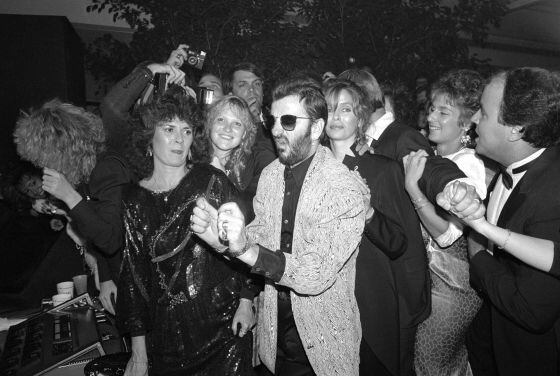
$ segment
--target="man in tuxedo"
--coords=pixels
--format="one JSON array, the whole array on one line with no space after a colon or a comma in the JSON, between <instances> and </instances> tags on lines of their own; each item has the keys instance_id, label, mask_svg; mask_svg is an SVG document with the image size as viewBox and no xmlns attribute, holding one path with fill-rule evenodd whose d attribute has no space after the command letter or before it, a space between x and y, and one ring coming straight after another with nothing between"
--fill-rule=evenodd
<instances>
[{"instance_id":1,"label":"man in tuxedo","mask_svg":"<svg viewBox=\"0 0 560 376\"><path fill-rule=\"evenodd\" d=\"M361 365L363 372L367 369L377 374L384 374L383 368L376 368L381 362L388 371L395 373L396 368L399 375L414 375L414 345L417 326L429 316L431 309L430 281L425 247L422 237L418 218L404 189L402 173L397 178L390 176L387 162L383 162L383 158L375 157L368 160L366 171L370 171L368 182L372 191L374 208L383 211L384 207L399 202L386 212L403 229L406 236L406 251L398 256L387 252L380 246L378 252L360 253L360 266L357 277L357 295L361 303L362 319L364 326L364 341L368 344L362 346L362 356L372 351L381 361L376 362L373 356L363 356ZM350 80L363 89L375 110L369 122L374 122L366 131L366 136L375 153L396 161L402 169L403 163L402 158L410 152L423 149L433 156L433 152L426 138L412 128L394 121L393 113L386 113L383 106L383 95L375 78L368 70L350 69L341 73L338 78ZM423 192L432 200L435 195L431 193L453 180L463 178L464 174L449 160L430 158L424 175L420 184ZM392 366L394 362L391 349L395 347L393 342L383 344L380 336L375 336L375 331L386 333L390 328L387 310L390 295L385 287L389 281L381 269L385 263L389 263L398 295L398 325L398 367ZM373 239L382 237L382 231L374 227L376 220L366 226L365 231ZM357 145L358 154L363 154L366 149ZM377 142L373 137L379 137L383 144ZM358 170L365 176L366 172L363 168ZM403 198L395 199L401 193ZM372 271L369 275L366 270Z\"/></svg>"},{"instance_id":2,"label":"man in tuxedo","mask_svg":"<svg viewBox=\"0 0 560 376\"><path fill-rule=\"evenodd\" d=\"M477 141L477 151L501 164L504 168L491 184L486 216L489 222L518 233L554 241L560 241L560 153L560 80L547 70L536 68L518 68L494 75L482 94L481 109L473 117L479 137ZM501 250L508 242L509 237L501 244L488 244L471 252L471 283L485 298L484 304L471 326L467 339L470 363L475 375L560 375L560 280L533 268ZM452 210L463 216L467 214L452 205Z\"/></svg>"}]
</instances>

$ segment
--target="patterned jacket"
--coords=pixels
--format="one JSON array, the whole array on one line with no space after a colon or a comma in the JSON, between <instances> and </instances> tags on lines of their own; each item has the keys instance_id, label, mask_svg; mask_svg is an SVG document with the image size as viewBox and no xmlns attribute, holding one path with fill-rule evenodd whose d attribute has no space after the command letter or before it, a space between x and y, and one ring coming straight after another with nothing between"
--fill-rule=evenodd
<instances>
[{"instance_id":1,"label":"patterned jacket","mask_svg":"<svg viewBox=\"0 0 560 376\"><path fill-rule=\"evenodd\" d=\"M369 193L366 186L356 173L350 171L332 155L327 148L319 146L305 177L297 207L292 242L292 254L286 254L286 265L284 274L278 284L290 287L294 319L307 355L314 370L319 375L358 375L361 332L359 313L354 293L357 249L362 236L365 218L364 202L369 202ZM263 170L254 201L255 220L247 227L248 235L252 240L271 250L280 250L280 237L284 188L284 165L276 160ZM259 355L263 363L271 370L275 368L277 341L277 291L273 282L267 279L265 288L260 297L257 337Z\"/></svg>"}]
</instances>

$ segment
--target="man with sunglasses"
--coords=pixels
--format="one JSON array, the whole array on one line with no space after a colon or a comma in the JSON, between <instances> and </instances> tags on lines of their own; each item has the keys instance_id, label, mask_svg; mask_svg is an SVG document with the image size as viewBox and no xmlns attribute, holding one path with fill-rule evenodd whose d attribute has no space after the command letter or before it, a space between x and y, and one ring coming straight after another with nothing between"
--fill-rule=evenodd
<instances>
[{"instance_id":1,"label":"man with sunglasses","mask_svg":"<svg viewBox=\"0 0 560 376\"><path fill-rule=\"evenodd\" d=\"M365 204L369 202L369 192L361 179L334 158L331 152L319 144L328 115L326 102L319 86L304 78L285 80L275 87L271 109L272 131L279 158L263 170L254 202L255 218L246 228L243 215L235 203L226 203L216 210L204 199L198 200L191 219L193 231L219 252L230 258L235 258L249 265L252 273L264 276L266 284L259 303L258 350L260 358L268 370L262 370L266 375L358 375L361 332L358 309L354 294L356 251L362 235L365 219Z\"/></svg>"}]
</instances>

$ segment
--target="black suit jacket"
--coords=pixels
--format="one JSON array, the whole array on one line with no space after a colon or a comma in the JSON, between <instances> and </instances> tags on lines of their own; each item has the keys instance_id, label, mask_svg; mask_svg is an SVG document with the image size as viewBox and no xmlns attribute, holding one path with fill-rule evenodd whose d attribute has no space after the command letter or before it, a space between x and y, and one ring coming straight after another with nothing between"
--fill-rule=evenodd
<instances>
[{"instance_id":1,"label":"black suit jacket","mask_svg":"<svg viewBox=\"0 0 560 376\"><path fill-rule=\"evenodd\" d=\"M500 375L558 375L560 371L559 363L560 359L559 343L560 323L560 280L547 273L536 270L495 247L493 256L482 250L471 259L471 284L485 295L485 303L490 306L490 314L491 340L494 353L495 366ZM560 147L554 147L546 150L528 170L512 192L505 205L498 220L498 225L523 234L551 240L556 242L560 241ZM484 320L484 316L480 315L474 320ZM472 323L482 325L485 323Z\"/></svg>"},{"instance_id":2,"label":"black suit jacket","mask_svg":"<svg viewBox=\"0 0 560 376\"><path fill-rule=\"evenodd\" d=\"M402 165L402 158L407 155L412 151L416 151L420 149L426 150L429 155L435 155L426 137L416 130L409 126L399 122L395 121L387 127L373 146L376 154L383 155L397 161Z\"/></svg>"},{"instance_id":3,"label":"black suit jacket","mask_svg":"<svg viewBox=\"0 0 560 376\"><path fill-rule=\"evenodd\" d=\"M371 205L376 211L371 221L365 225L364 233L357 259L356 282L355 292L360 312L362 326L363 338L388 370L395 374L399 374L399 329L415 326L430 314L430 282L425 247L421 234L419 221L404 187L404 177L399 163L385 156L367 154L357 157L346 156L343 163L352 170L357 170L366 181L371 192ZM466 176L450 161L442 158L429 158L424 173L419 183L430 199L434 199L449 181Z\"/></svg>"}]
</instances>

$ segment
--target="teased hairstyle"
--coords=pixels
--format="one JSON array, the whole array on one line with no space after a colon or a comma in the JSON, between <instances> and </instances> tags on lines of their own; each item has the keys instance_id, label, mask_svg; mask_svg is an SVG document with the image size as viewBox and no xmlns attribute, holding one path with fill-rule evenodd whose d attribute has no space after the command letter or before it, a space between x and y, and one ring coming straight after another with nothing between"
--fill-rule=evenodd
<instances>
[{"instance_id":1,"label":"teased hairstyle","mask_svg":"<svg viewBox=\"0 0 560 376\"><path fill-rule=\"evenodd\" d=\"M88 182L91 173L96 164L98 155L105 150L105 133L100 118L80 107L55 99L45 103L40 109L32 111L29 115L25 114L18 119L14 133L14 139L18 153L22 159L27 160L41 168L47 167L62 173L73 187L83 182Z\"/></svg>"},{"instance_id":2,"label":"teased hairstyle","mask_svg":"<svg viewBox=\"0 0 560 376\"><path fill-rule=\"evenodd\" d=\"M460 70L453 70L445 74L434 83L431 88L431 96L432 100L438 94L445 96L447 103L458 108L460 112L459 120L462 126L468 128L467 133L471 139L471 144L467 146L474 146L474 130L475 126L470 119L480 109L480 100L485 81L481 75L473 70L462 69Z\"/></svg>"},{"instance_id":3,"label":"teased hairstyle","mask_svg":"<svg viewBox=\"0 0 560 376\"><path fill-rule=\"evenodd\" d=\"M132 168L136 171L138 179L149 177L152 173L154 168L153 157L146 155L150 147L157 127L176 118L187 123L192 127L193 135L193 142L190 149L191 158L189 163L209 162L208 143L203 131L202 111L191 96L184 95L184 91L179 85L170 85L166 92L152 101L139 107L135 113L136 119L133 126L132 139L132 144L127 156Z\"/></svg>"},{"instance_id":4,"label":"teased hairstyle","mask_svg":"<svg viewBox=\"0 0 560 376\"><path fill-rule=\"evenodd\" d=\"M366 94L368 99L371 103L374 111L384 106L383 94L376 78L368 71L364 69L358 69L355 68L346 70L339 74L337 78L350 80L355 83L363 89Z\"/></svg>"},{"instance_id":5,"label":"teased hairstyle","mask_svg":"<svg viewBox=\"0 0 560 376\"><path fill-rule=\"evenodd\" d=\"M312 120L323 119L326 125L328 118L328 113L327 104L319 83L316 83L313 78L299 77L294 78L289 78L279 81L275 86L272 93L272 98L274 102L288 96L293 95L297 96L302 104L307 113L312 119Z\"/></svg>"},{"instance_id":6,"label":"teased hairstyle","mask_svg":"<svg viewBox=\"0 0 560 376\"><path fill-rule=\"evenodd\" d=\"M232 93L234 74L238 71L247 71L252 73L264 81L264 76L263 72L259 67L252 63L248 62L240 62L231 68L223 79L223 88L224 94Z\"/></svg>"},{"instance_id":7,"label":"teased hairstyle","mask_svg":"<svg viewBox=\"0 0 560 376\"><path fill-rule=\"evenodd\" d=\"M333 105L331 109L333 113L335 112L340 94L344 90L348 92L352 99L353 112L359 121L357 136L357 140L361 142L365 141L365 129L369 123L369 119L373 110L370 102L364 90L352 81L344 79L330 79L326 85L324 90L327 103Z\"/></svg>"},{"instance_id":8,"label":"teased hairstyle","mask_svg":"<svg viewBox=\"0 0 560 376\"><path fill-rule=\"evenodd\" d=\"M552 146L558 144L560 139L560 77L556 74L545 69L530 67L525 67L511 70L497 74L492 78L504 80L504 91L498 119L503 124L510 126L522 126L524 130L522 139L533 146L539 148Z\"/></svg>"},{"instance_id":9,"label":"teased hairstyle","mask_svg":"<svg viewBox=\"0 0 560 376\"><path fill-rule=\"evenodd\" d=\"M209 141L213 125L216 119L229 109L240 120L244 127L244 133L242 137L240 145L234 148L230 155L228 160L225 166L226 170L231 170L232 172L230 177L233 181L237 188L242 190L246 188L247 182L242 181L242 173L246 166L248 157L251 153L257 131L256 125L253 121L251 113L247 104L243 99L232 95L227 95L218 101L210 105L207 111L205 126L205 136ZM210 147L212 150L212 144L210 141Z\"/></svg>"}]
</instances>

